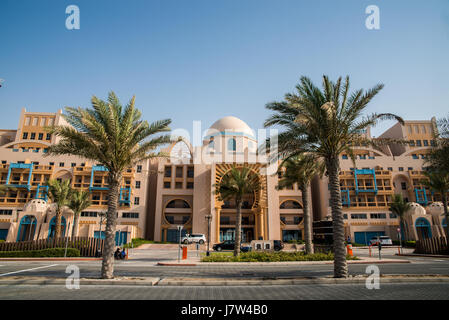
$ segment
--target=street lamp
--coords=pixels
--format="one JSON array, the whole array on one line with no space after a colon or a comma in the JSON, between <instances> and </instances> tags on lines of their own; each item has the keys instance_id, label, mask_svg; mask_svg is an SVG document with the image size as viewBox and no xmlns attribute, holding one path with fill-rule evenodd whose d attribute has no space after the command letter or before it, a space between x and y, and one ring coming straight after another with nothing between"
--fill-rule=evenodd
<instances>
[{"instance_id":1,"label":"street lamp","mask_svg":"<svg viewBox=\"0 0 449 320\"><path fill-rule=\"evenodd\" d=\"M208 225L208 229L207 244L208 242L207 246L207 249L206 256L209 256L210 254L210 225L212 217L212 216L213 215L209 214L205 216L206 221L207 219Z\"/></svg>"}]
</instances>

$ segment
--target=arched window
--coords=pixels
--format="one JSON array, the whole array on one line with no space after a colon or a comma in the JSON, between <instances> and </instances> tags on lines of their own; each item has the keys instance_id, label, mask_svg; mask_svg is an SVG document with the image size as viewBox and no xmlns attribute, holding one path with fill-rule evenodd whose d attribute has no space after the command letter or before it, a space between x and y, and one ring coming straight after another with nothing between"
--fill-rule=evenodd
<instances>
[{"instance_id":1,"label":"arched window","mask_svg":"<svg viewBox=\"0 0 449 320\"><path fill-rule=\"evenodd\" d=\"M56 226L56 217L53 217L50 221L49 227L48 238L52 238L55 236ZM65 236L66 226L66 221L65 217L62 216L61 219L61 236L63 237Z\"/></svg>"},{"instance_id":2,"label":"arched window","mask_svg":"<svg viewBox=\"0 0 449 320\"><path fill-rule=\"evenodd\" d=\"M25 241L34 240L34 236L36 229L37 220L36 217L32 216L25 216L21 219L17 236L17 241Z\"/></svg>"},{"instance_id":3,"label":"arched window","mask_svg":"<svg viewBox=\"0 0 449 320\"><path fill-rule=\"evenodd\" d=\"M232 138L228 140L228 151L236 151L236 140L233 138Z\"/></svg>"},{"instance_id":4,"label":"arched window","mask_svg":"<svg viewBox=\"0 0 449 320\"><path fill-rule=\"evenodd\" d=\"M431 228L430 224L428 220L424 218L418 218L415 223L416 230L418 234L418 238L420 239L424 239L431 238L432 236Z\"/></svg>"},{"instance_id":5,"label":"arched window","mask_svg":"<svg viewBox=\"0 0 449 320\"><path fill-rule=\"evenodd\" d=\"M167 205L166 208L190 208L190 206L188 202L184 200L180 199L170 201Z\"/></svg>"},{"instance_id":6,"label":"arched window","mask_svg":"<svg viewBox=\"0 0 449 320\"><path fill-rule=\"evenodd\" d=\"M280 206L280 209L302 209L302 207L300 203L296 201L292 200L286 200L288 201L284 201Z\"/></svg>"}]
</instances>

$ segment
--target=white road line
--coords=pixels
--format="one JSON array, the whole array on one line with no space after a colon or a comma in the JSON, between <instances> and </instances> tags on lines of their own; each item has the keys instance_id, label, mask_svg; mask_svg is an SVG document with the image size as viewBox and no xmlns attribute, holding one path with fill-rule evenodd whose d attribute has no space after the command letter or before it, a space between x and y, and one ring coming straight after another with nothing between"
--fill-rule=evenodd
<instances>
[{"instance_id":1,"label":"white road line","mask_svg":"<svg viewBox=\"0 0 449 320\"><path fill-rule=\"evenodd\" d=\"M28 269L16 271L2 274L0 274L0 277L3 276L19 273L29 271L45 268L54 267L52 266L56 266L59 264L55 264L51 265L39 267Z\"/></svg>"}]
</instances>

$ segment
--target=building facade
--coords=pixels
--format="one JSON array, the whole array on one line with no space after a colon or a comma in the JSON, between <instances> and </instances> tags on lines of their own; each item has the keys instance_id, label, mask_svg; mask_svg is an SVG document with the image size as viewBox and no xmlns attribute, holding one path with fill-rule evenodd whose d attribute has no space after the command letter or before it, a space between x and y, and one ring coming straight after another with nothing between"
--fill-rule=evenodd
<instances>
[{"instance_id":1,"label":"building facade","mask_svg":"<svg viewBox=\"0 0 449 320\"><path fill-rule=\"evenodd\" d=\"M145 161L126 171L121 188L116 239L118 244L137 238L174 242L178 240L178 226L183 226L182 233L197 233L210 234L211 243L235 238L235 202L221 201L214 191L214 186L234 166L248 166L257 177L260 185L256 193L245 197L242 209L242 241L281 239L285 241L303 239L303 217L302 196L297 186L281 190L276 189L279 177L271 163L257 152L259 141L246 123L235 117L225 117L215 122L207 131L199 145L193 146L186 142L178 142L166 148L171 157L152 161ZM103 237L104 223L101 216L107 207L107 171L103 166L78 157L62 156L46 156L48 146L58 142L58 138L47 133L44 128L51 125L67 125L60 110L56 113L31 113L23 108L17 130L0 130L1 183L10 187L5 195L0 195L0 239L11 241L45 239L54 235L55 207L48 198L46 183L49 179L70 179L73 188L91 192L92 206L81 213L78 237ZM394 144L377 149L353 146L358 159L355 164L348 156L342 153L340 178L345 219L346 236L358 243L366 243L375 235L388 235L397 240L399 221L387 208L393 194L400 193L414 205L407 215L407 234L414 239L443 235L443 227L446 223L441 215L442 211L441 199L422 185L424 157L433 143L434 121L406 121L404 125L397 124L380 136L413 141L410 145ZM310 202L314 221L330 219L328 180L324 177L314 179L310 188ZM65 208L63 215L63 232L70 233L73 226L73 213ZM370 129L363 133L370 138Z\"/></svg>"}]
</instances>

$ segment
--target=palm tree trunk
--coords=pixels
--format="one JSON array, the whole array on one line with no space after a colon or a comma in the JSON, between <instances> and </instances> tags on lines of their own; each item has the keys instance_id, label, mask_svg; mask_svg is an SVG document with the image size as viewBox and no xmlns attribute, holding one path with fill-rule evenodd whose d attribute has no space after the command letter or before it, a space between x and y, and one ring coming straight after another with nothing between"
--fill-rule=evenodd
<instances>
[{"instance_id":1,"label":"palm tree trunk","mask_svg":"<svg viewBox=\"0 0 449 320\"><path fill-rule=\"evenodd\" d=\"M448 202L447 196L445 192L443 192L442 195L443 205L444 211L444 215L446 219L446 235L448 242L449 240L449 215L447 202Z\"/></svg>"},{"instance_id":2,"label":"palm tree trunk","mask_svg":"<svg viewBox=\"0 0 449 320\"><path fill-rule=\"evenodd\" d=\"M114 262L115 240L117 213L119 191L121 176L115 176L110 173L109 175L108 204L108 208L106 216L106 224L103 257L101 274L101 278L106 279L112 279L114 270Z\"/></svg>"},{"instance_id":3,"label":"palm tree trunk","mask_svg":"<svg viewBox=\"0 0 449 320\"><path fill-rule=\"evenodd\" d=\"M339 162L338 157L333 157L326 160L326 166L329 178L331 207L333 224L333 237L334 259L334 278L346 278L348 275L348 270L346 258L346 253L344 233L344 222L342 208L339 174Z\"/></svg>"},{"instance_id":4,"label":"palm tree trunk","mask_svg":"<svg viewBox=\"0 0 449 320\"><path fill-rule=\"evenodd\" d=\"M236 222L235 235L235 239L234 256L238 256L240 254L241 234L241 208L242 205L241 200L236 200Z\"/></svg>"},{"instance_id":5,"label":"palm tree trunk","mask_svg":"<svg viewBox=\"0 0 449 320\"><path fill-rule=\"evenodd\" d=\"M71 237L74 238L76 236L78 232L79 220L80 213L74 212L74 220L73 224L72 233Z\"/></svg>"},{"instance_id":6,"label":"palm tree trunk","mask_svg":"<svg viewBox=\"0 0 449 320\"><path fill-rule=\"evenodd\" d=\"M60 236L61 238L61 229L62 211L58 204L58 206L56 211L55 222L55 237L53 238L58 239Z\"/></svg>"},{"instance_id":7,"label":"palm tree trunk","mask_svg":"<svg viewBox=\"0 0 449 320\"><path fill-rule=\"evenodd\" d=\"M312 220L310 214L308 198L308 187L306 184L305 186L301 186L300 188L302 195L303 210L304 222L304 228L305 248L306 254L312 254L314 253L312 229Z\"/></svg>"}]
</instances>

